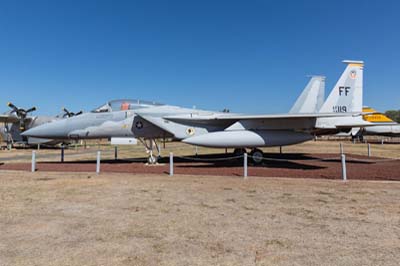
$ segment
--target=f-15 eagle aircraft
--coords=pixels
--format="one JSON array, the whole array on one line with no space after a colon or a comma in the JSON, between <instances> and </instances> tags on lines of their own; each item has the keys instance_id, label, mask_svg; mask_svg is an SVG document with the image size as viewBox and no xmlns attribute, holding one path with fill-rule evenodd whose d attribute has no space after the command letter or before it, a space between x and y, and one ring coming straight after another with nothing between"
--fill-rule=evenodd
<instances>
[{"instance_id":1,"label":"f-15 eagle aircraft","mask_svg":"<svg viewBox=\"0 0 400 266\"><path fill-rule=\"evenodd\" d=\"M153 156L153 149L159 150L156 139L172 139L181 140L196 133L197 127L183 125L165 120L166 123L170 123L177 130L182 131L182 134L174 134L174 131L160 127L150 121L157 123L164 121L163 116L182 114L200 115L206 117L210 115L222 115L226 112L216 112L184 108L176 106L165 105L153 102L137 100L121 99L123 100L113 100L95 109L91 112L87 113L60 121L56 121L37 127L31 129L23 133L24 136L28 136L40 138L63 139L86 139L135 137L139 139L145 146L149 154L149 162L154 163L157 158ZM321 76L313 76L296 102L289 113L313 113L319 110L323 102L324 94L325 78ZM223 130L229 125L222 122L222 124L205 126L197 131L197 134Z\"/></svg>"},{"instance_id":2,"label":"f-15 eagle aircraft","mask_svg":"<svg viewBox=\"0 0 400 266\"><path fill-rule=\"evenodd\" d=\"M75 113L70 112L64 108L62 115L52 116L35 116L29 115L36 110L36 106L28 109L19 108L12 103L7 104L12 110L4 114L0 114L0 123L4 123L0 128L0 134L3 140L7 143L7 147L11 148L13 144L18 143L28 145L39 145L37 144L54 145L60 143L60 140L56 140L43 138L28 137L24 137L20 134L28 129L53 121L62 119L67 117L71 117L82 113L82 111Z\"/></svg>"},{"instance_id":3,"label":"f-15 eagle aircraft","mask_svg":"<svg viewBox=\"0 0 400 266\"><path fill-rule=\"evenodd\" d=\"M133 111L111 112L104 115L99 111L86 117L85 116L53 122L27 131L24 135L37 137L60 138L96 138L132 136L150 142L145 146L149 149L151 162L155 161L152 152L155 139L169 138L175 140L180 140L191 145L225 148L235 148L238 152L246 148L252 149L251 154L254 161L259 162L263 154L259 147L288 145L300 143L312 139L315 135L330 134L335 134L341 131L348 131L355 127L365 127L373 124L362 119L363 69L363 61L343 61L347 66L343 73L319 112L278 114L272 115L251 115L217 112L184 108L176 106L162 105L150 105L145 108L139 108Z\"/></svg>"}]
</instances>

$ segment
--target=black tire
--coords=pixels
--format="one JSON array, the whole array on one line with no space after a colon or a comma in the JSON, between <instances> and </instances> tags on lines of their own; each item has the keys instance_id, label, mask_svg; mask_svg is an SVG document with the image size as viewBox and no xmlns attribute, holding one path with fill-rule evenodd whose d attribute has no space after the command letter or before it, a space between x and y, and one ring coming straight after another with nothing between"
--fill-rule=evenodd
<instances>
[{"instance_id":1,"label":"black tire","mask_svg":"<svg viewBox=\"0 0 400 266\"><path fill-rule=\"evenodd\" d=\"M256 165L262 164L264 156L264 154L261 150L257 149L253 149L251 153L250 153L252 160L252 162Z\"/></svg>"},{"instance_id":2,"label":"black tire","mask_svg":"<svg viewBox=\"0 0 400 266\"><path fill-rule=\"evenodd\" d=\"M158 160L158 158L154 156L149 156L148 159L148 164L156 164Z\"/></svg>"},{"instance_id":3,"label":"black tire","mask_svg":"<svg viewBox=\"0 0 400 266\"><path fill-rule=\"evenodd\" d=\"M246 149L242 148L235 148L233 154L236 156L240 156L244 154L245 152L246 154Z\"/></svg>"}]
</instances>

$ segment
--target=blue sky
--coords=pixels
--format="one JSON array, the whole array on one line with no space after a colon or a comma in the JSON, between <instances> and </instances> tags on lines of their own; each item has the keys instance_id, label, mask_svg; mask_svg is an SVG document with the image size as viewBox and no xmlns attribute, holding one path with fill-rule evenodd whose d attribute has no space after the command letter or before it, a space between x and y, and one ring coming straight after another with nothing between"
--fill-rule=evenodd
<instances>
[{"instance_id":1,"label":"blue sky","mask_svg":"<svg viewBox=\"0 0 400 266\"><path fill-rule=\"evenodd\" d=\"M39 0L29 1L0 1L0 112L6 111L8 100L22 107L38 106L38 114L56 114L64 106L75 111L80 109L89 110L110 99L121 98L139 98L183 106L217 110L228 108L236 112L263 113L279 113L288 111L308 80L306 76L310 74L322 74L327 76L327 94L329 92L344 68L343 59L365 60L364 83L364 104L383 110L400 108L400 1L310 1L204 1L103 1L97 0L43 1Z\"/></svg>"}]
</instances>

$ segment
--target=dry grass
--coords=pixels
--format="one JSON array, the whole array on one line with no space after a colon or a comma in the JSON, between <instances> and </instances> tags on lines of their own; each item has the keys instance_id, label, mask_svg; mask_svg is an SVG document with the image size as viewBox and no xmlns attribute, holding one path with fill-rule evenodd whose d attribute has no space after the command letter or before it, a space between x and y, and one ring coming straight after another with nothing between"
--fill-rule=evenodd
<instances>
[{"instance_id":1,"label":"dry grass","mask_svg":"<svg viewBox=\"0 0 400 266\"><path fill-rule=\"evenodd\" d=\"M92 142L86 150L82 147L65 149L65 161L88 160L95 160L97 150L102 150L102 159L114 159L114 147L107 144L103 144L99 146ZM339 154L339 142L333 141L310 141L301 144L282 147L283 153L326 153ZM372 156L390 158L400 158L400 145L396 144L371 144ZM26 149L19 149L8 151L0 151L0 162L5 159L5 162L30 162L32 150ZM148 157L142 144L133 146L119 146L118 151L118 156L120 159L127 158L141 158ZM196 148L179 142L167 143L166 148L161 150L164 156L168 156L169 152L173 152L176 155L192 155L196 153ZM37 152L37 159L39 162L48 161L60 161L60 149L42 149ZM362 155L367 155L367 144L354 144L345 140L342 144L346 153ZM215 149L199 147L197 149L198 154L224 153L225 149ZM279 147L263 148L264 152L279 153ZM230 148L227 152L233 152Z\"/></svg>"},{"instance_id":2,"label":"dry grass","mask_svg":"<svg viewBox=\"0 0 400 266\"><path fill-rule=\"evenodd\" d=\"M246 181L239 178L222 177L166 176L134 176L127 174L103 174L98 176L87 174L0 172L0 265L206 265L397 265L400 260L400 183L386 182L353 182L343 183L339 181L251 178Z\"/></svg>"}]
</instances>

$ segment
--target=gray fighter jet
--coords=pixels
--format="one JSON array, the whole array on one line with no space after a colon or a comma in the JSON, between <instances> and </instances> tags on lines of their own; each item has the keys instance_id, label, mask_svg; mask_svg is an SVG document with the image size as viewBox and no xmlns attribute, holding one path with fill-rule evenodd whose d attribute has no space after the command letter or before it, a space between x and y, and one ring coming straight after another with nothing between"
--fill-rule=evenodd
<instances>
[{"instance_id":1,"label":"gray fighter jet","mask_svg":"<svg viewBox=\"0 0 400 266\"><path fill-rule=\"evenodd\" d=\"M362 88L363 62L355 61L344 61L348 66L319 112L313 110L309 113L293 113L273 115L249 115L199 110L167 105L149 104L132 106L128 103L119 103L120 107L124 104L126 110L114 111L109 104L96 110L88 115L54 122L34 128L23 134L28 136L52 138L98 138L121 137L136 137L145 144L150 154L150 161L154 160L152 153L153 147L157 148L156 139L167 139L180 140L193 145L226 148L235 148L237 152L247 148L252 148L253 158L261 158L263 153L257 147L291 145L312 139L314 135L325 134L333 134L343 130L349 130L353 127L363 127L371 124L362 119ZM297 107L292 110L302 110Z\"/></svg>"},{"instance_id":2,"label":"gray fighter jet","mask_svg":"<svg viewBox=\"0 0 400 266\"><path fill-rule=\"evenodd\" d=\"M35 137L58 139L71 138L99 138L122 137L135 137L142 141L150 153L149 161L154 163L155 159L152 152L154 147L158 150L155 139L169 139L181 141L192 145L223 148L233 148L238 152L242 152L247 148L252 149L252 159L259 162L263 152L257 147L292 145L312 139L315 135L328 134L334 134L344 130L348 131L355 127L364 127L372 124L362 119L362 100L363 62L357 61L343 61L348 65L329 96L318 112L317 108L319 100L318 93L314 94L315 104L295 105L291 113L271 115L251 115L217 112L150 103L144 103L116 102L117 108L112 108L110 103L91 112L80 116L50 123L28 130L23 135ZM319 88L325 83L320 79L315 79L310 87ZM305 101L301 95L298 102Z\"/></svg>"},{"instance_id":3,"label":"gray fighter jet","mask_svg":"<svg viewBox=\"0 0 400 266\"><path fill-rule=\"evenodd\" d=\"M207 117L211 115L219 116L227 113L226 111L220 112L206 111L161 104L153 102L137 100L123 99L121 100L113 100L87 113L60 121L55 121L39 127L33 128L23 133L23 135L33 137L57 139L80 139L119 138L129 138L133 137L139 139L145 146L147 151L150 155L149 162L155 162L157 158L153 156L153 150L156 149L159 155L160 150L156 139L165 139L180 140L196 134L205 134L209 132L224 130L230 123L219 123L216 125L199 125L199 127L181 124L166 120L162 117L172 115L189 115ZM313 113L318 111L323 103L324 93L325 78L321 76L313 76L292 108L290 113ZM170 124L171 128L165 125Z\"/></svg>"},{"instance_id":4,"label":"gray fighter jet","mask_svg":"<svg viewBox=\"0 0 400 266\"><path fill-rule=\"evenodd\" d=\"M44 138L26 137L22 136L21 133L29 129L57 120L78 115L82 113L82 111L77 113L69 112L65 107L63 110L64 113L62 115L52 116L33 116L30 114L36 110L36 106L28 109L19 108L12 103L8 103L8 107L12 110L4 114L0 114L0 121L3 125L0 126L0 134L2 138L6 143L9 150L14 144L33 145L38 145L42 144L47 145L55 145L61 142L60 140L56 140Z\"/></svg>"}]
</instances>

